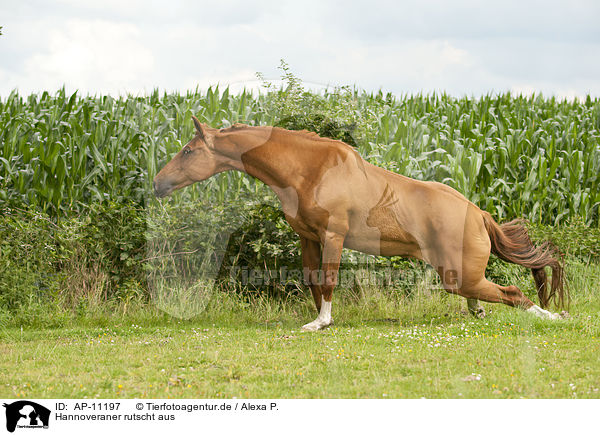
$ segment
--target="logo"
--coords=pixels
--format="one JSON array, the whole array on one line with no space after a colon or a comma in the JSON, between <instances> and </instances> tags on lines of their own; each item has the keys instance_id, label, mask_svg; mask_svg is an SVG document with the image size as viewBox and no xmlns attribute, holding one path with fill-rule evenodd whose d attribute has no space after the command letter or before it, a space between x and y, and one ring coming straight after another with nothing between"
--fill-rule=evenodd
<instances>
[{"instance_id":1,"label":"logo","mask_svg":"<svg viewBox=\"0 0 600 435\"><path fill-rule=\"evenodd\" d=\"M48 428L50 415L51 411L43 406L31 401L22 400L7 404L2 404L6 409L6 427L9 432L14 432L16 428Z\"/></svg>"}]
</instances>

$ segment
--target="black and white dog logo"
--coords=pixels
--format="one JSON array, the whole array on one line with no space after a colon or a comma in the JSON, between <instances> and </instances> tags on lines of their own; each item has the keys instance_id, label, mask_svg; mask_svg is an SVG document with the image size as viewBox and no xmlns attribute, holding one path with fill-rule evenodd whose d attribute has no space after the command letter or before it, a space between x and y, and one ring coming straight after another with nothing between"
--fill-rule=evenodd
<instances>
[{"instance_id":1,"label":"black and white dog logo","mask_svg":"<svg viewBox=\"0 0 600 435\"><path fill-rule=\"evenodd\" d=\"M48 428L50 415L51 411L43 406L31 401L22 400L7 404L2 404L6 409L6 427L9 432L14 432L16 428Z\"/></svg>"}]
</instances>

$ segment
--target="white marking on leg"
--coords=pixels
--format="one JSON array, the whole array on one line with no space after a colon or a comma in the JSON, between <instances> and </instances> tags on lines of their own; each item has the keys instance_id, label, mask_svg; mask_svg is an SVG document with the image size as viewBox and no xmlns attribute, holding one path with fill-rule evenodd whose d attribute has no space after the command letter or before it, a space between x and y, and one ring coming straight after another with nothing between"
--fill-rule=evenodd
<instances>
[{"instance_id":1,"label":"white marking on leg","mask_svg":"<svg viewBox=\"0 0 600 435\"><path fill-rule=\"evenodd\" d=\"M324 300L323 295L322 297L321 308L318 317L313 321L303 326L302 329L306 331L314 331L322 329L332 324L333 322L331 314L332 301L328 302Z\"/></svg>"},{"instance_id":2,"label":"white marking on leg","mask_svg":"<svg viewBox=\"0 0 600 435\"><path fill-rule=\"evenodd\" d=\"M561 318L560 314L551 312L543 309L537 305L534 305L525 311L532 313L538 317L542 318L551 319L556 320L554 319L559 319Z\"/></svg>"}]
</instances>

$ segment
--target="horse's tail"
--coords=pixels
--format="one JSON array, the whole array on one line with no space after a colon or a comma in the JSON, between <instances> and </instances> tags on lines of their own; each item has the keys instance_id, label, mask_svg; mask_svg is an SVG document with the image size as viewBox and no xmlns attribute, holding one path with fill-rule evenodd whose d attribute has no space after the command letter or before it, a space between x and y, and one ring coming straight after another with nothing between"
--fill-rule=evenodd
<instances>
[{"instance_id":1,"label":"horse's tail","mask_svg":"<svg viewBox=\"0 0 600 435\"><path fill-rule=\"evenodd\" d=\"M526 228L519 219L500 225L496 223L489 213L483 212L484 223L490 238L492 253L506 261L524 266L531 269L534 278L541 308L546 308L552 300L559 307L564 307L568 300L568 294L564 284L564 274L563 267L557 258L561 254L549 241L537 246L532 244ZM546 265L552 269L552 278L550 291L548 290L547 277L545 270Z\"/></svg>"}]
</instances>

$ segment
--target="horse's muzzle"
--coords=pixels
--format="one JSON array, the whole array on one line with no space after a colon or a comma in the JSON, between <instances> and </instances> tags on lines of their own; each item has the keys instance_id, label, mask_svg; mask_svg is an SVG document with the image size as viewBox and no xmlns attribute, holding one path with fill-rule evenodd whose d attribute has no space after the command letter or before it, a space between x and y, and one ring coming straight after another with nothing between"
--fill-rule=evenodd
<instances>
[{"instance_id":1,"label":"horse's muzzle","mask_svg":"<svg viewBox=\"0 0 600 435\"><path fill-rule=\"evenodd\" d=\"M153 187L155 196L159 198L162 198L167 196L171 193L172 189L171 185L167 183L157 183L155 179L153 182Z\"/></svg>"}]
</instances>

